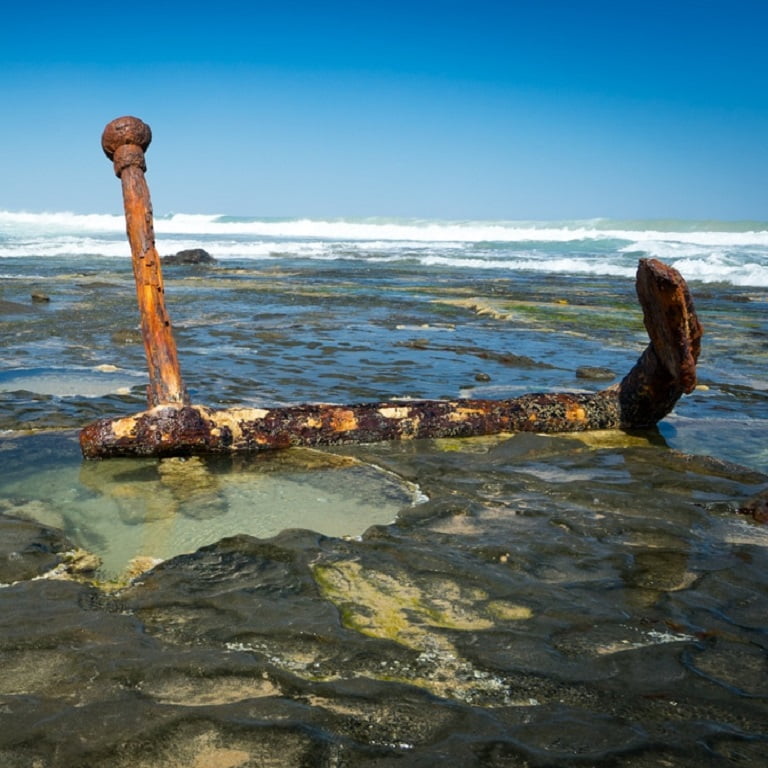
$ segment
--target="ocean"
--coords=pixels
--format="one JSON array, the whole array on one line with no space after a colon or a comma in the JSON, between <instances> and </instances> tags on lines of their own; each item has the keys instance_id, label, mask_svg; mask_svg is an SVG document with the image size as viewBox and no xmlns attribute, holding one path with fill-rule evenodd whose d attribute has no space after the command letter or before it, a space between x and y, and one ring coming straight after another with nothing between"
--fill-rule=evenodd
<instances>
[{"instance_id":1,"label":"ocean","mask_svg":"<svg viewBox=\"0 0 768 768\"><path fill-rule=\"evenodd\" d=\"M768 286L768 222L747 221L735 222L658 220L646 221L619 221L600 219L581 221L441 221L378 218L325 220L174 214L154 218L159 251L172 253L186 248L203 247L222 261L288 261L295 259L420 265L475 270L517 270L572 275L633 276L638 256L656 257L676 267L690 280L758 288ZM0 211L0 258L61 258L128 257L123 214L18 213Z\"/></svg>"},{"instance_id":2,"label":"ocean","mask_svg":"<svg viewBox=\"0 0 768 768\"><path fill-rule=\"evenodd\" d=\"M84 461L77 442L77 430L94 419L144 410L147 378L123 216L98 214L0 212L0 617L0 722L0 762L11 765L190 765L204 753L212 765L365 765L429 765L447 757L460 766L587 765L762 766L768 758L768 536L762 519L768 483L768 222L613 221L438 221L407 219L313 219L171 214L154 218L159 254L203 247L216 263L164 266L166 295L184 380L194 402L220 407L458 397L507 398L531 392L595 391L620 381L648 343L633 283L639 259L653 257L677 268L687 281L704 331L696 388L655 429L636 434L520 435L349 446L249 456ZM72 567L91 554L100 558L96 568ZM137 561L154 568L131 582Z\"/></svg>"},{"instance_id":3,"label":"ocean","mask_svg":"<svg viewBox=\"0 0 768 768\"><path fill-rule=\"evenodd\" d=\"M168 269L168 301L190 387L206 402L287 403L324 400L343 402L398 397L455 397L472 391L479 396L510 396L527 391L591 387L573 373L582 366L612 366L623 376L647 341L638 321L633 284L639 258L655 257L678 269L691 286L705 329L698 393L675 412L688 431L696 431L700 417L763 427L767 389L765 304L768 287L768 222L616 221L604 220L544 222L359 219L311 220L172 214L155 218L158 251L163 255L201 246L217 260L214 270ZM1 361L0 392L20 391L34 376L36 396L53 398L48 417L6 413L0 428L64 424L75 427L99 408L91 397L134 389L146 377L142 346L135 344L136 317L131 295L130 254L122 215L0 212L0 278L6 307L31 309L17 330L10 312ZM493 369L490 382L480 386L473 378L483 371L458 364L467 354L438 354L438 347L487 347L493 357L511 352L551 366L532 365L510 376ZM710 441L697 433L698 449L761 469L768 468L762 440ZM468 327L449 316L451 306L464 313L475 299L474 317L501 317L498 329L479 322ZM428 335L435 351L407 352L407 345ZM290 328L283 347L258 337ZM318 355L329 335L337 340L333 354ZM29 304L33 292L50 294L51 302ZM88 397L86 413L79 414L71 398ZM87 298L100 291L100 306ZM114 342L121 334L134 344Z\"/></svg>"}]
</instances>

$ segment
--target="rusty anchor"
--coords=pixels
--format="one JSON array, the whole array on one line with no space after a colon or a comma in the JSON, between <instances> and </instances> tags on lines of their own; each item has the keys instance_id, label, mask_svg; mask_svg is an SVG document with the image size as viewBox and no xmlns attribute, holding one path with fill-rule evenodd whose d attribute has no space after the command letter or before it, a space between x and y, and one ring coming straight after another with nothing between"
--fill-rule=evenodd
<instances>
[{"instance_id":1,"label":"rusty anchor","mask_svg":"<svg viewBox=\"0 0 768 768\"><path fill-rule=\"evenodd\" d=\"M672 410L679 397L694 390L702 331L687 284L677 270L654 259L640 259L635 285L650 343L622 382L597 393L540 393L504 400L475 399L396 401L347 405L307 404L286 407L214 409L190 403L181 376L173 334L165 303L160 261L155 248L151 203L145 177L145 152L151 140L151 128L136 117L121 117L106 125L101 144L122 183L128 239L130 243L142 331L149 372L148 410L124 418L100 419L80 431L81 450L86 459L125 456L164 456L273 450L297 446L314 446L423 438L464 437L523 431L550 433L605 429L643 429L652 427Z\"/></svg>"},{"instance_id":2,"label":"rusty anchor","mask_svg":"<svg viewBox=\"0 0 768 768\"><path fill-rule=\"evenodd\" d=\"M188 405L189 399L182 381L176 346L164 297L164 288L160 259L155 246L153 215L149 191L144 174L146 170L145 152L151 141L151 127L136 118L126 116L114 120L107 125L102 135L102 148L113 164L116 176L121 179L127 234L130 245L142 334L149 372L148 401L150 407L171 404Z\"/></svg>"}]
</instances>

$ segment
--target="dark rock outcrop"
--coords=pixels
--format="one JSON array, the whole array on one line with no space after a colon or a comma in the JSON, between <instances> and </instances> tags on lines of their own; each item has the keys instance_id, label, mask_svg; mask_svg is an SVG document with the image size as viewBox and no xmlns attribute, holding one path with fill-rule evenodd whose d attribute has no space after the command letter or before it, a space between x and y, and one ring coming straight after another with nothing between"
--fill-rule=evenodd
<instances>
[{"instance_id":1,"label":"dark rock outcrop","mask_svg":"<svg viewBox=\"0 0 768 768\"><path fill-rule=\"evenodd\" d=\"M193 248L179 251L175 254L163 256L161 260L163 264L172 265L208 265L216 263L216 259L209 254L208 252L201 248Z\"/></svg>"},{"instance_id":2,"label":"dark rock outcrop","mask_svg":"<svg viewBox=\"0 0 768 768\"><path fill-rule=\"evenodd\" d=\"M60 532L46 527L32 521L0 514L0 585L37 577L54 568L62 562L64 552L71 546Z\"/></svg>"}]
</instances>

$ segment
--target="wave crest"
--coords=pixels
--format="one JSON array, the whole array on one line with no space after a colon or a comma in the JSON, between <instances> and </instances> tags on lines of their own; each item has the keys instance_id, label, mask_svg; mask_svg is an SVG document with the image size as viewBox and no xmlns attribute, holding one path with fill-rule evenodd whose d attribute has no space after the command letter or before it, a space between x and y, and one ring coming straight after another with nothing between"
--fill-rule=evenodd
<instances>
[{"instance_id":1,"label":"wave crest","mask_svg":"<svg viewBox=\"0 0 768 768\"><path fill-rule=\"evenodd\" d=\"M627 276L633 274L639 256L654 256L679 268L689 279L768 287L768 224L757 222L614 221L606 219L571 221L447 221L373 218L361 219L263 218L207 214L174 213L154 218L158 250L162 255L193 247L203 247L219 260L309 259L314 260L356 260L366 262L410 262L433 268L522 270L561 273ZM29 257L35 258L124 257L129 254L123 215L113 214L38 213L0 211L0 258Z\"/></svg>"}]
</instances>

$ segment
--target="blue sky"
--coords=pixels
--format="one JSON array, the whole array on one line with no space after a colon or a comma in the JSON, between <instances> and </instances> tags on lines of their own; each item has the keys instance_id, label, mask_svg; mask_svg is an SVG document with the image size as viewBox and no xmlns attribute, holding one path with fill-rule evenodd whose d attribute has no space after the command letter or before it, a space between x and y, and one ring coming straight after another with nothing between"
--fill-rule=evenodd
<instances>
[{"instance_id":1,"label":"blue sky","mask_svg":"<svg viewBox=\"0 0 768 768\"><path fill-rule=\"evenodd\" d=\"M30 2L4 5L0 27L0 210L121 212L120 189L98 143L103 126L114 117L131 113L150 123L155 137L146 157L155 214L175 212L270 216L404 216L455 219L679 218L768 220L768 0L643 0L530 0L526 2L475 0L304 1L113 4Z\"/></svg>"}]
</instances>

